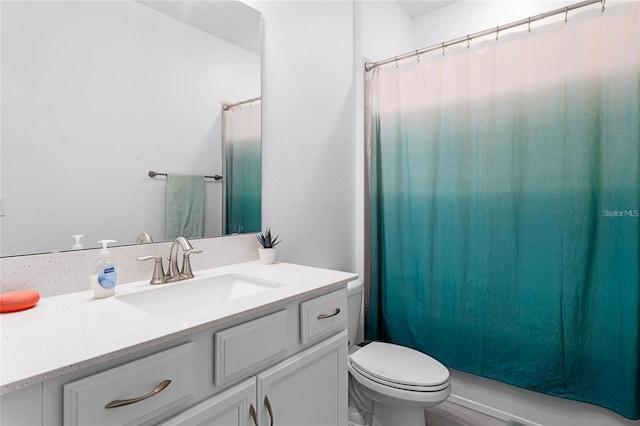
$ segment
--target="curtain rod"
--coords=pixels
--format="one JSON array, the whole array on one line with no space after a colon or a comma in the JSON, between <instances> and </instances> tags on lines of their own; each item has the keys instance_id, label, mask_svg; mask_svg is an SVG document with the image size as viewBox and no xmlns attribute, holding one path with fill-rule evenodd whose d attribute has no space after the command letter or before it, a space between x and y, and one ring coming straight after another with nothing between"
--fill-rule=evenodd
<instances>
[{"instance_id":1,"label":"curtain rod","mask_svg":"<svg viewBox=\"0 0 640 426\"><path fill-rule=\"evenodd\" d=\"M259 100L261 100L261 95L257 97L246 100L230 104L228 103L223 103L223 111L227 111L237 106L243 105L244 104L253 102Z\"/></svg>"},{"instance_id":2,"label":"curtain rod","mask_svg":"<svg viewBox=\"0 0 640 426\"><path fill-rule=\"evenodd\" d=\"M547 18L558 14L565 13L565 21L566 23L569 11L597 3L602 3L602 11L605 10L605 0L588 0L533 16L504 25L471 34L441 43L393 57L375 62L365 62L365 71L368 72L379 66L420 55L421 54L440 49L442 49L444 55L444 48L464 42L470 43L475 38L481 37L496 33L496 40L500 31L509 29L526 24L530 25L533 22Z\"/></svg>"},{"instance_id":3,"label":"curtain rod","mask_svg":"<svg viewBox=\"0 0 640 426\"><path fill-rule=\"evenodd\" d=\"M154 172L153 170L148 172L149 177L162 176L167 176L167 173ZM215 179L216 181L222 179L222 176L218 175L215 175L211 176L205 175L204 178Z\"/></svg>"}]
</instances>

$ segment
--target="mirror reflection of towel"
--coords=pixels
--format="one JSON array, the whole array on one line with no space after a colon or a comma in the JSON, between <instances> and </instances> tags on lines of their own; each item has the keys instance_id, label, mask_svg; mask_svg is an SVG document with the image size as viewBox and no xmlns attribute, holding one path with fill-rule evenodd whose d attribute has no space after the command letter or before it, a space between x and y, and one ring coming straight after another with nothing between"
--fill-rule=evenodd
<instances>
[{"instance_id":1,"label":"mirror reflection of towel","mask_svg":"<svg viewBox=\"0 0 640 426\"><path fill-rule=\"evenodd\" d=\"M167 174L167 183L166 235L167 239L172 240L180 236L188 238L202 237L204 228L204 176L200 175Z\"/></svg>"}]
</instances>

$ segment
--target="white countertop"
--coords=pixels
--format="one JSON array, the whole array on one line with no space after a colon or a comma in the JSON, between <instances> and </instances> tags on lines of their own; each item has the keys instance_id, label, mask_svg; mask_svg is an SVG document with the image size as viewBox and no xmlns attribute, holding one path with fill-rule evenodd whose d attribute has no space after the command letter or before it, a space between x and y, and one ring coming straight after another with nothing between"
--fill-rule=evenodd
<instances>
[{"instance_id":1,"label":"white countertop","mask_svg":"<svg viewBox=\"0 0 640 426\"><path fill-rule=\"evenodd\" d=\"M236 273L283 285L262 293L233 300L215 307L194 310L170 317L160 317L147 313L113 297L95 300L92 290L44 298L33 309L0 315L0 395L70 372L84 368L243 317L256 312L265 311L284 302L331 290L357 278L356 274L284 263L262 265L256 261L195 272L196 278L200 275L220 275ZM116 289L116 295L157 290L168 286L189 285L189 280L153 286L146 281L120 285Z\"/></svg>"}]
</instances>

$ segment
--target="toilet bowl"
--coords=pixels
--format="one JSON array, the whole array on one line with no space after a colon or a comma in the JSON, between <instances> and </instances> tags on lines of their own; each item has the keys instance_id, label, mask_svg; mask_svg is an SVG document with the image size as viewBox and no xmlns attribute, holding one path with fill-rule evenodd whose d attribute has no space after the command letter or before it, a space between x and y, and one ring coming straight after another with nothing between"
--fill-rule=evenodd
<instances>
[{"instance_id":1,"label":"toilet bowl","mask_svg":"<svg viewBox=\"0 0 640 426\"><path fill-rule=\"evenodd\" d=\"M349 304L349 352L348 369L350 377L349 384L349 394L350 416L354 408L361 414L369 426L421 426L425 424L424 409L435 406L445 401L451 393L451 388L448 369L436 360L421 352L398 345L380 342L372 342L362 347L355 346L361 314L363 285L359 280L348 284ZM352 424L362 424L353 421Z\"/></svg>"}]
</instances>

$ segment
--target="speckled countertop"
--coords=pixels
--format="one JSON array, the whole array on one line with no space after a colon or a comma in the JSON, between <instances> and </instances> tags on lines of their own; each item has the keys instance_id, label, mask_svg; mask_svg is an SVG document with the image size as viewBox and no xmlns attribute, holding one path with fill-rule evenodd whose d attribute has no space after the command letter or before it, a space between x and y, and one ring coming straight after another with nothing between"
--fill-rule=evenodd
<instances>
[{"instance_id":1,"label":"speckled countertop","mask_svg":"<svg viewBox=\"0 0 640 426\"><path fill-rule=\"evenodd\" d=\"M201 308L167 317L153 315L119 300L117 296L144 291L155 291L172 286L185 286L194 281L187 280L176 283L151 286L148 280L117 286L116 297L95 300L92 290L42 298L34 308L25 311L0 315L0 394L4 394L42 381L131 353L261 311L265 311L278 304L338 288L357 278L356 274L284 263L264 265L254 261L195 272L196 278L234 273L281 284L265 292L236 299L212 308Z\"/></svg>"}]
</instances>

